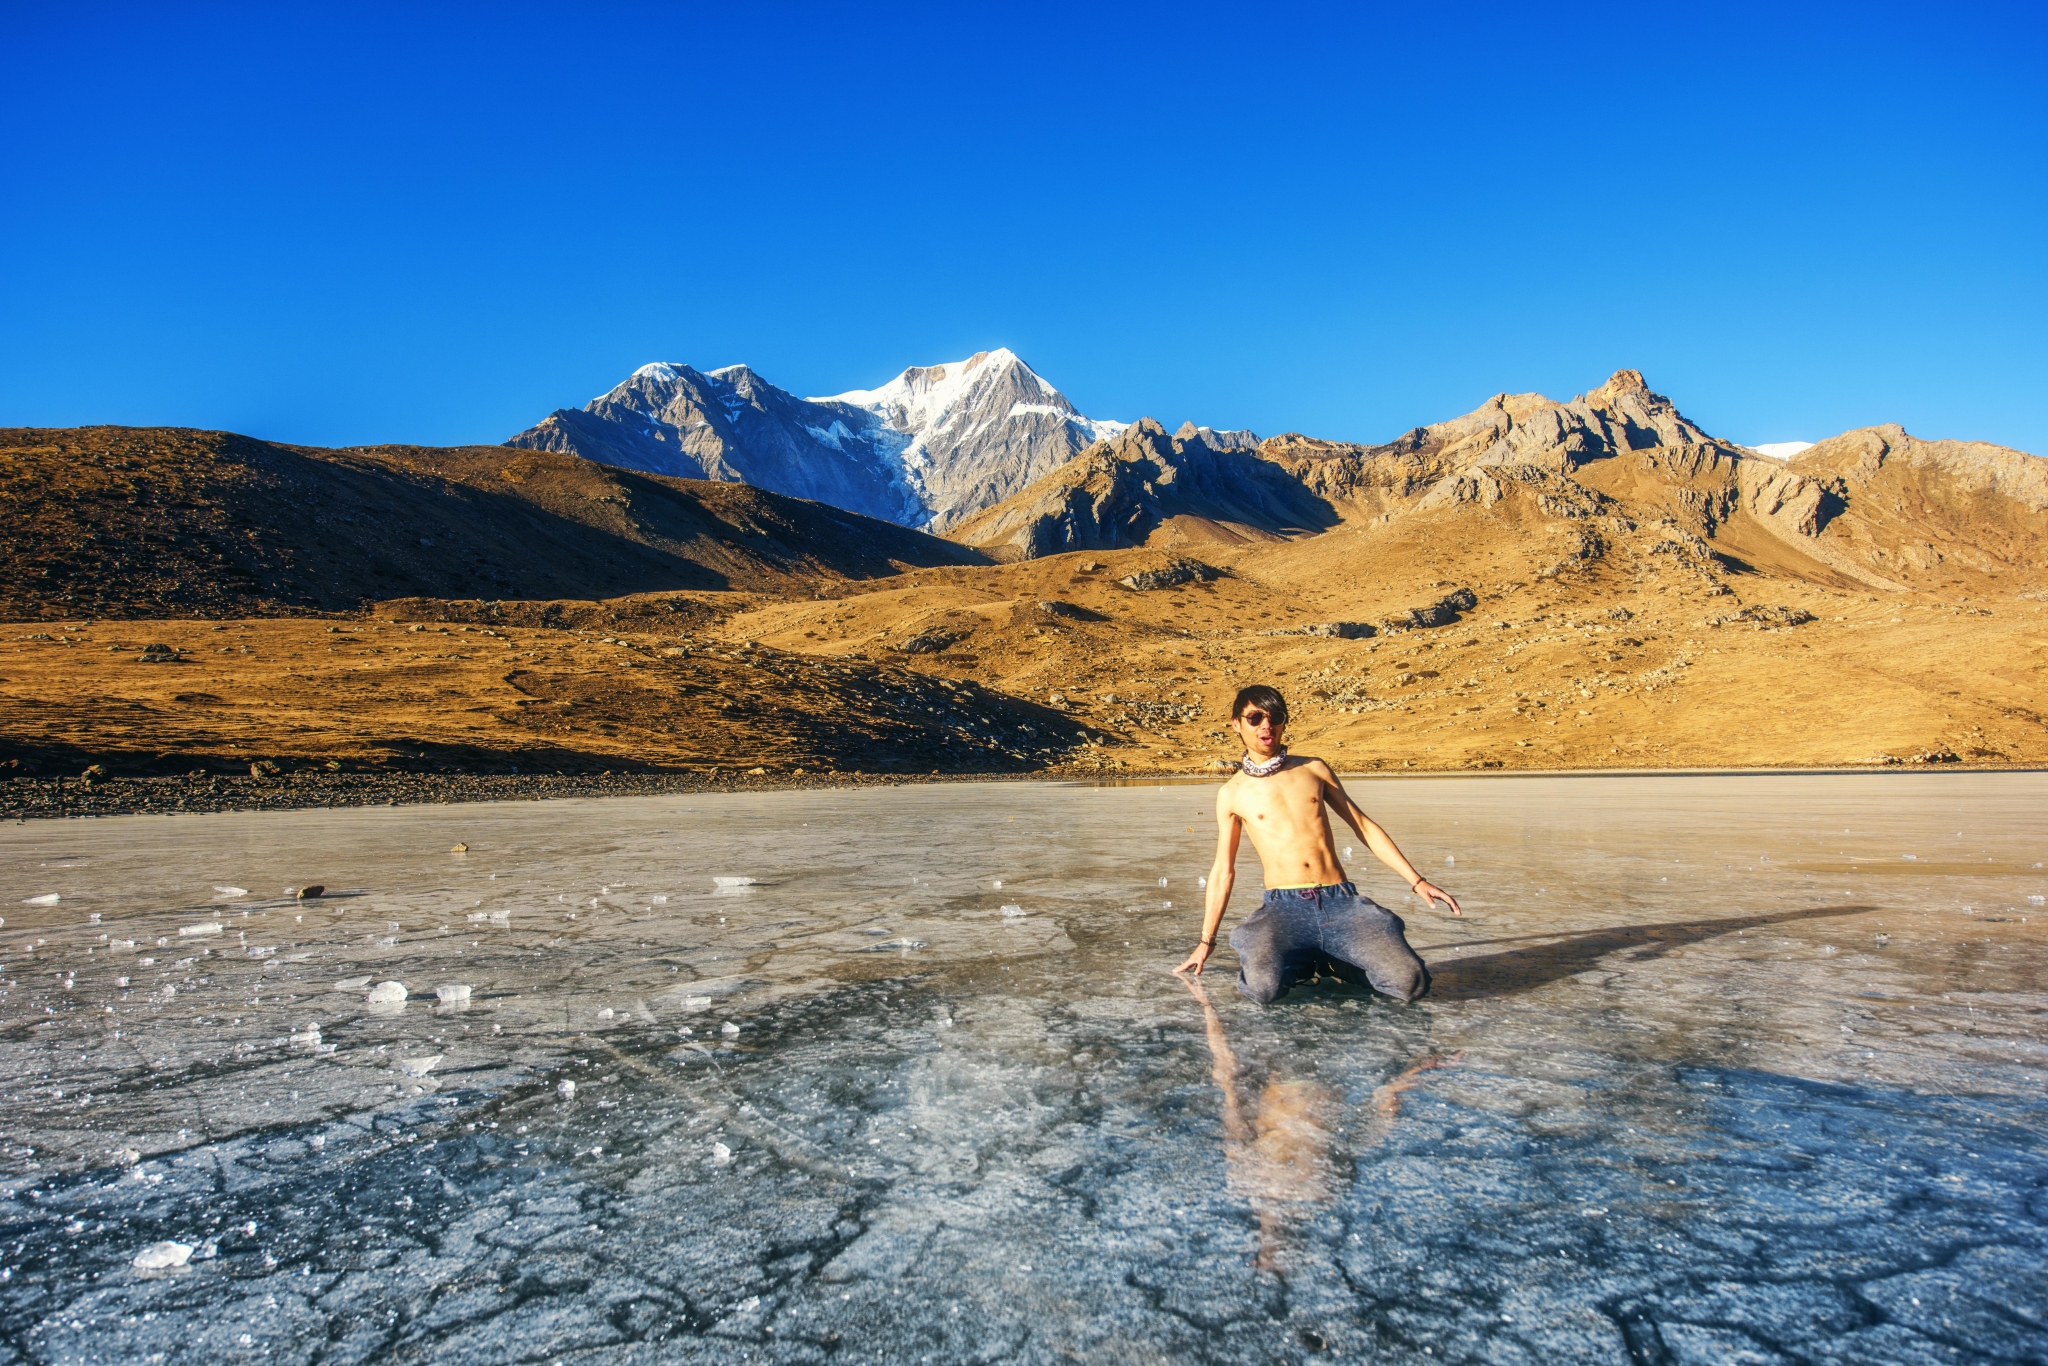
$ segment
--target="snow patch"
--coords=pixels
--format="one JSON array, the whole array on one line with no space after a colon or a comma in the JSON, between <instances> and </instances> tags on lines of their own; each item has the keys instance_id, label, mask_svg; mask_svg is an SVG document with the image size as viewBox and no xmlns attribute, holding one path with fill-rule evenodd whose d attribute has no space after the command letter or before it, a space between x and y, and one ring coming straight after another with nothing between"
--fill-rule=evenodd
<instances>
[{"instance_id":1,"label":"snow patch","mask_svg":"<svg viewBox=\"0 0 2048 1366\"><path fill-rule=\"evenodd\" d=\"M1791 441L1787 442L1763 443L1747 448L1755 452L1776 460L1789 460L1804 451L1811 448L1815 443L1803 441Z\"/></svg>"}]
</instances>

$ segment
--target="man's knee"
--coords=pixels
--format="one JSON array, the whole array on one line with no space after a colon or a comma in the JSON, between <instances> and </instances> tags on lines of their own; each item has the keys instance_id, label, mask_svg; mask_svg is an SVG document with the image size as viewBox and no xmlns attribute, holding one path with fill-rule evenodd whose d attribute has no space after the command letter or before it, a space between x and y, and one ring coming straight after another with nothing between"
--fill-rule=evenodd
<instances>
[{"instance_id":1,"label":"man's knee","mask_svg":"<svg viewBox=\"0 0 2048 1366\"><path fill-rule=\"evenodd\" d=\"M1398 965L1382 973L1373 985L1380 992L1404 1003L1411 1003L1425 996L1430 989L1431 979L1427 969L1418 959L1408 964Z\"/></svg>"},{"instance_id":2,"label":"man's knee","mask_svg":"<svg viewBox=\"0 0 2048 1366\"><path fill-rule=\"evenodd\" d=\"M1286 992L1287 986L1278 972L1247 968L1241 968L1237 978L1237 987L1240 993L1256 1004L1265 1005L1270 1004Z\"/></svg>"}]
</instances>

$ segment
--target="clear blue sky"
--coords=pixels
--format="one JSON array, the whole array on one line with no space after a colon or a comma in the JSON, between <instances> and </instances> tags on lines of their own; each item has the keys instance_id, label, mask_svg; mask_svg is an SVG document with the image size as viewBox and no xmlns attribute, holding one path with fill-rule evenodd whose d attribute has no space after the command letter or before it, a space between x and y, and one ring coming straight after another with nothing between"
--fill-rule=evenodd
<instances>
[{"instance_id":1,"label":"clear blue sky","mask_svg":"<svg viewBox=\"0 0 2048 1366\"><path fill-rule=\"evenodd\" d=\"M5 5L0 103L0 424L185 423L313 444L497 442L558 406L580 405L647 360L750 365L801 395L876 385L904 367L1009 345L1090 413L1379 441L1511 389L1569 397L1632 365L1710 431L1742 442L1811 439L1870 422L2048 452L2048 10L2030 4L1245 6L979 5L789 8L725 2L715 6Z\"/></svg>"}]
</instances>

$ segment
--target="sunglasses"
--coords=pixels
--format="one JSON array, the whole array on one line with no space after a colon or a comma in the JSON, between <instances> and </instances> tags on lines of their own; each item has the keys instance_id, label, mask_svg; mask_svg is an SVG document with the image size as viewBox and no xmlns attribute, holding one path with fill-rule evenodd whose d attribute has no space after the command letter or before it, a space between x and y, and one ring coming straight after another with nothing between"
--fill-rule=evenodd
<instances>
[{"instance_id":1,"label":"sunglasses","mask_svg":"<svg viewBox=\"0 0 2048 1366\"><path fill-rule=\"evenodd\" d=\"M1268 713L1254 709L1249 709L1242 713L1240 719L1250 726L1257 727L1265 723L1268 719ZM1275 719L1277 725L1279 720Z\"/></svg>"}]
</instances>

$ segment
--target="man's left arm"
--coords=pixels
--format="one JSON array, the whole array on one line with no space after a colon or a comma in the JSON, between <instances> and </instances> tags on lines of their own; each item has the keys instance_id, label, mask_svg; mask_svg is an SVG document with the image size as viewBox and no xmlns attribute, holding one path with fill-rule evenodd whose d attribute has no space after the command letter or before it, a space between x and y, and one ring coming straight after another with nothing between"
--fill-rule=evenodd
<instances>
[{"instance_id":1,"label":"man's left arm","mask_svg":"<svg viewBox=\"0 0 2048 1366\"><path fill-rule=\"evenodd\" d=\"M1324 784L1326 808L1335 811L1356 833L1377 858L1406 881L1414 893L1433 906L1440 901L1449 908L1453 915L1462 916L1462 909L1454 898L1421 875L1384 830L1362 811L1343 788L1341 782L1328 766L1318 761L1319 777Z\"/></svg>"}]
</instances>

